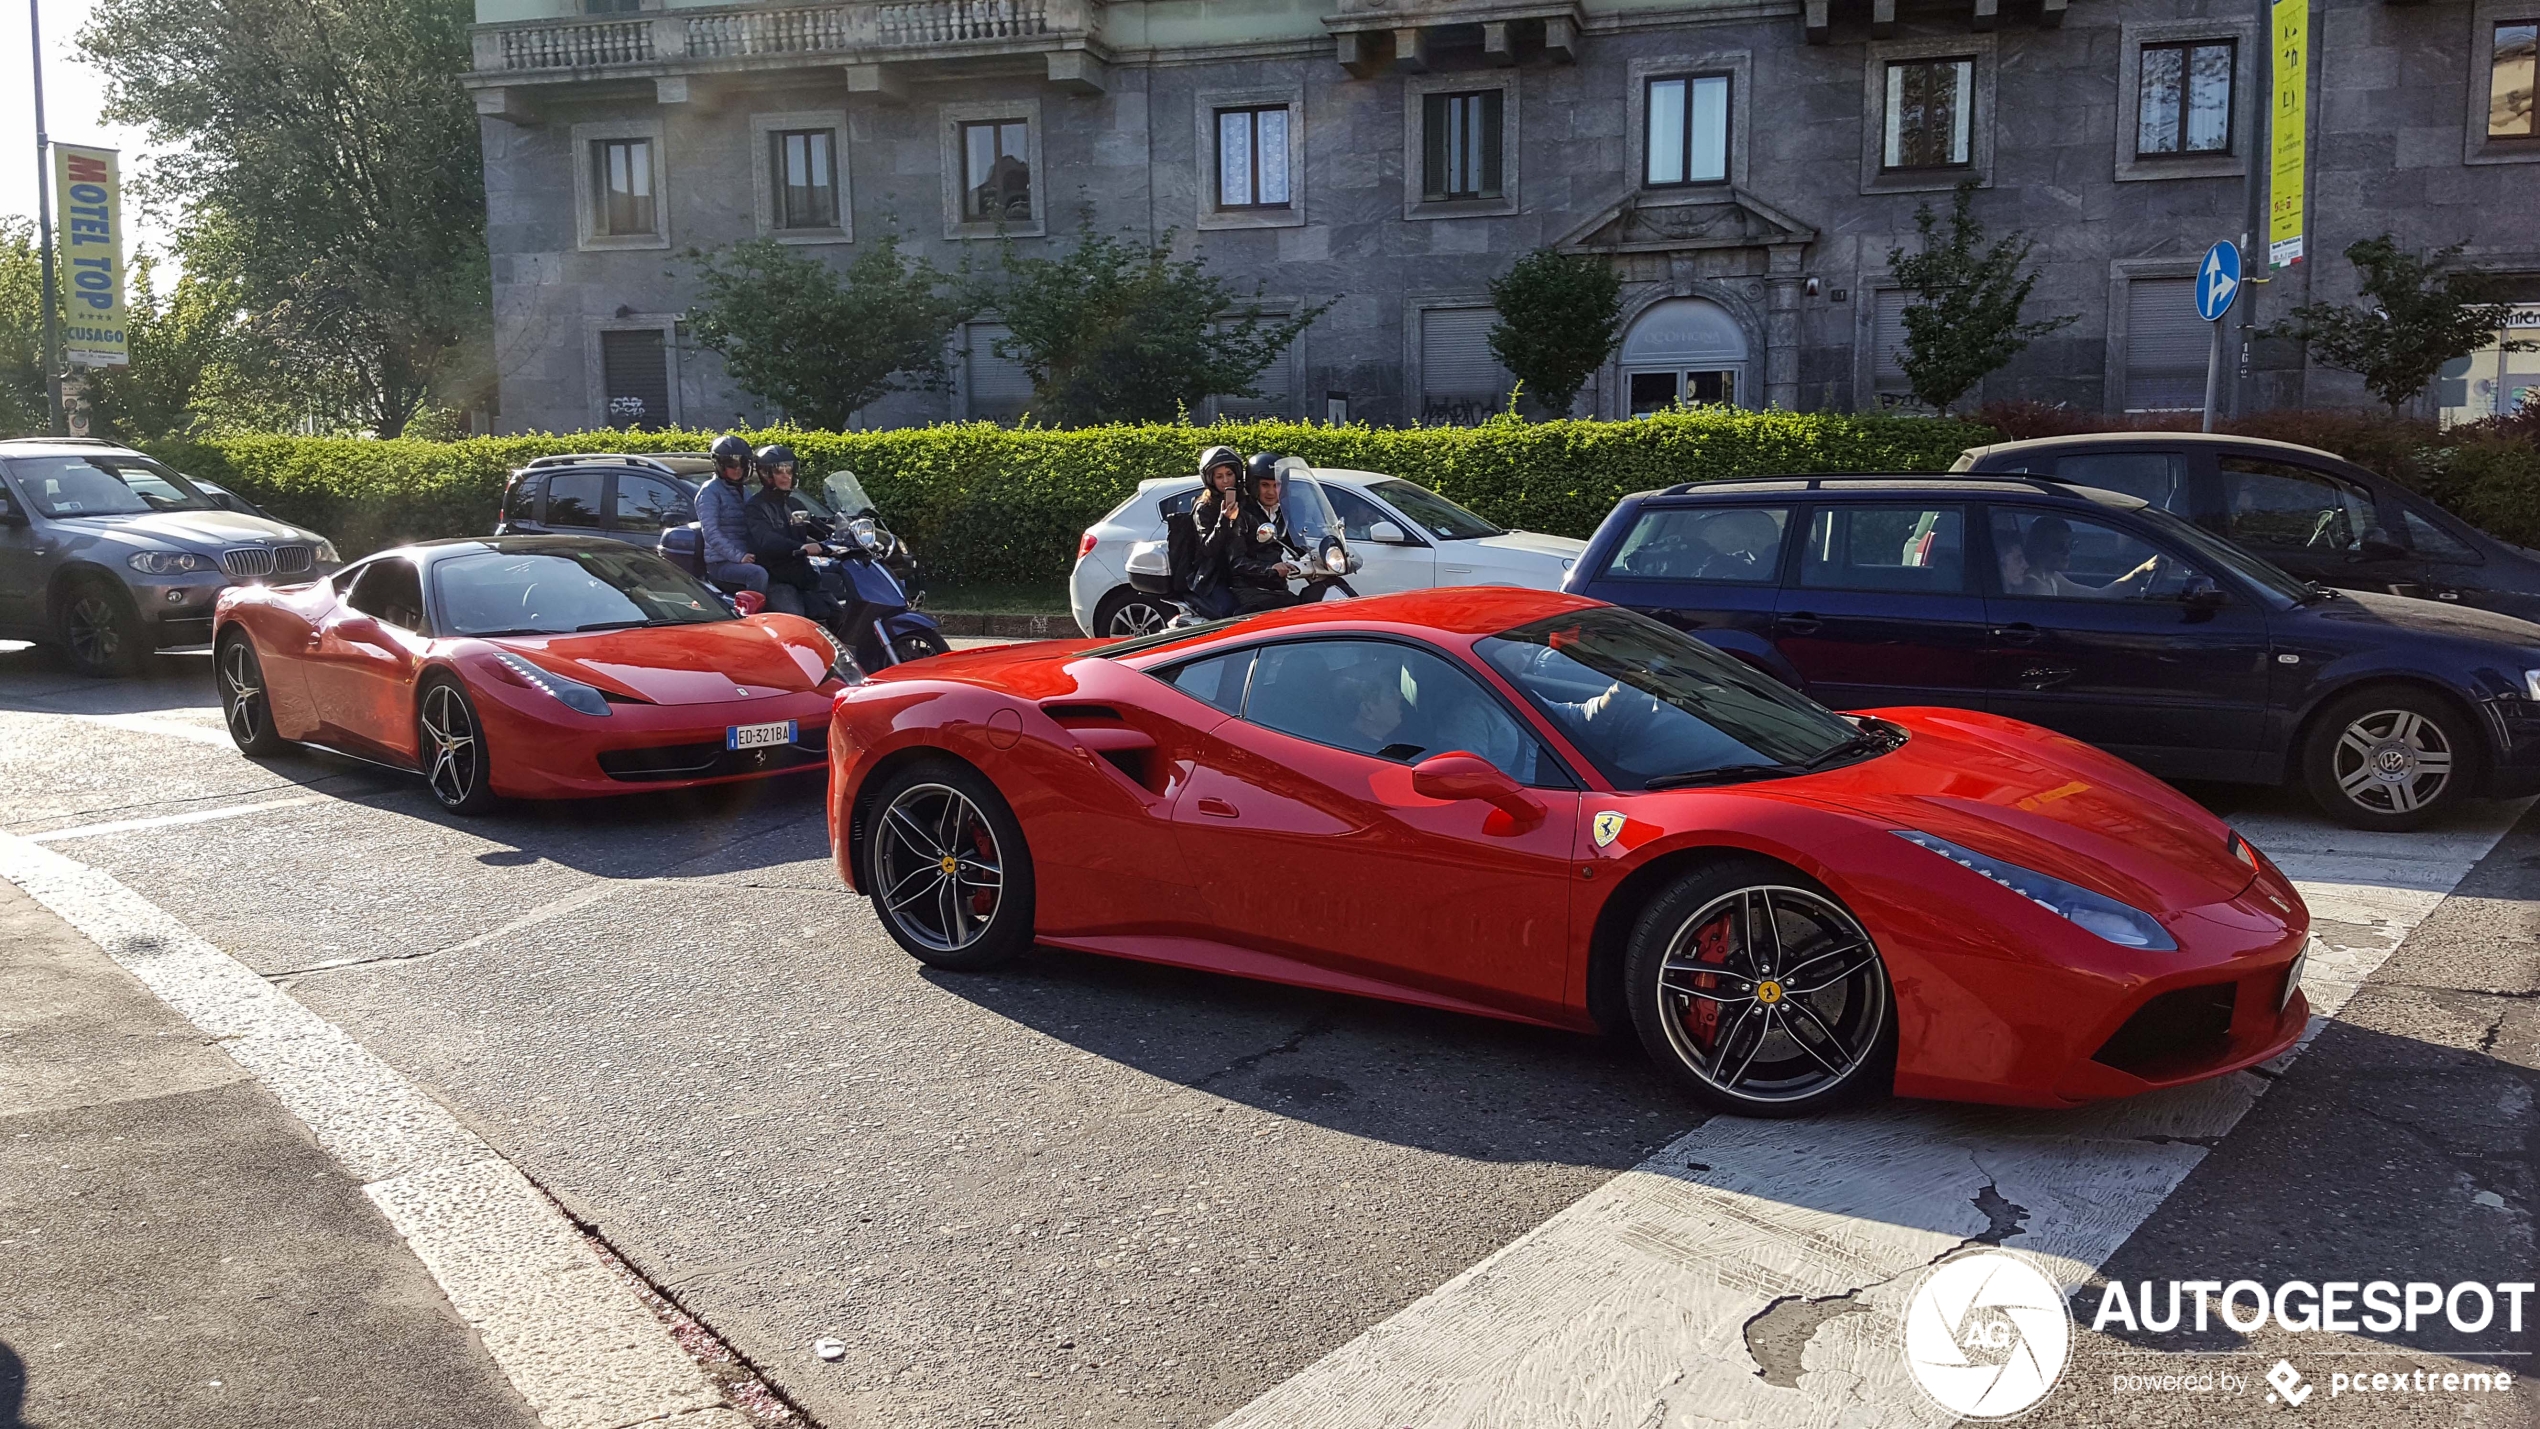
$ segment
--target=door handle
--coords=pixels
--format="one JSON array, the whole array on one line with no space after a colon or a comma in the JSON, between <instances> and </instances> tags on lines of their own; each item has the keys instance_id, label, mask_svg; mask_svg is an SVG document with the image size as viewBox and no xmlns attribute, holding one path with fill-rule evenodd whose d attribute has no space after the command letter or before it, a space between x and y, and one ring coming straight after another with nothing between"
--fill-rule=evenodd
<instances>
[{"instance_id":1,"label":"door handle","mask_svg":"<svg viewBox=\"0 0 2540 1429\"><path fill-rule=\"evenodd\" d=\"M1995 628L1993 633L1995 638L2009 644L2025 646L2035 644L2042 634L2034 625L2023 622Z\"/></svg>"},{"instance_id":2,"label":"door handle","mask_svg":"<svg viewBox=\"0 0 2540 1429\"><path fill-rule=\"evenodd\" d=\"M1812 634L1821 628L1822 622L1813 613L1802 611L1779 616L1777 620L1778 627L1792 634L1803 635Z\"/></svg>"},{"instance_id":3,"label":"door handle","mask_svg":"<svg viewBox=\"0 0 2540 1429\"><path fill-rule=\"evenodd\" d=\"M1233 819L1239 817L1239 812L1230 802L1213 796L1203 796L1196 801L1196 809L1200 814L1213 817Z\"/></svg>"}]
</instances>

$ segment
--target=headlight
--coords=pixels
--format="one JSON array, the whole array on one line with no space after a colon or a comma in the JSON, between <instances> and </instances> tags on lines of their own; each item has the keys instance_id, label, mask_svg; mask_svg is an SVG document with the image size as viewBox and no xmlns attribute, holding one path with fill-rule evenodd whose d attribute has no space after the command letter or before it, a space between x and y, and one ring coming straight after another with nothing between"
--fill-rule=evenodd
<instances>
[{"instance_id":1,"label":"headlight","mask_svg":"<svg viewBox=\"0 0 2540 1429\"><path fill-rule=\"evenodd\" d=\"M588 715L606 717L612 713L602 692L592 686L555 674L507 652L498 652L494 658L525 683L546 693L578 712Z\"/></svg>"},{"instance_id":2,"label":"headlight","mask_svg":"<svg viewBox=\"0 0 2540 1429\"><path fill-rule=\"evenodd\" d=\"M153 575L211 571L217 569L217 563L210 557L184 552L143 551L134 553L127 558L128 565L137 572Z\"/></svg>"},{"instance_id":3,"label":"headlight","mask_svg":"<svg viewBox=\"0 0 2540 1429\"><path fill-rule=\"evenodd\" d=\"M849 523L849 531L859 545L868 551L879 552L885 543L874 522L868 518L859 518Z\"/></svg>"},{"instance_id":4,"label":"headlight","mask_svg":"<svg viewBox=\"0 0 2540 1429\"><path fill-rule=\"evenodd\" d=\"M2525 682L2524 693L2527 698L2535 702L2540 702L2540 669L2523 671Z\"/></svg>"},{"instance_id":5,"label":"headlight","mask_svg":"<svg viewBox=\"0 0 2540 1429\"><path fill-rule=\"evenodd\" d=\"M1895 835L1985 877L2098 936L2123 947L2175 951L2176 943L2151 916L2111 898L2015 864L1983 855L1925 833L1907 830L1891 830Z\"/></svg>"},{"instance_id":6,"label":"headlight","mask_svg":"<svg viewBox=\"0 0 2540 1429\"><path fill-rule=\"evenodd\" d=\"M330 564L340 564L339 553L330 540L320 537L315 540L313 549L314 557L319 562Z\"/></svg>"},{"instance_id":7,"label":"headlight","mask_svg":"<svg viewBox=\"0 0 2540 1429\"><path fill-rule=\"evenodd\" d=\"M851 685L863 683L865 677L850 651L824 626L815 623L815 628L833 651L831 673L843 682Z\"/></svg>"},{"instance_id":8,"label":"headlight","mask_svg":"<svg viewBox=\"0 0 2540 1429\"><path fill-rule=\"evenodd\" d=\"M1349 553L1344 547L1335 546L1325 553L1325 565L1334 574L1347 574L1349 569Z\"/></svg>"}]
</instances>

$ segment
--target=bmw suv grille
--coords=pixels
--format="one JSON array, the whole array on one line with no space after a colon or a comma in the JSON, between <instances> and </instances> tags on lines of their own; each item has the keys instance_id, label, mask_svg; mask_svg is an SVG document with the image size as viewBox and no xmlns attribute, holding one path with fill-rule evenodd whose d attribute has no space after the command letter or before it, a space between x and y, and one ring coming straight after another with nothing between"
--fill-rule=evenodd
<instances>
[{"instance_id":1,"label":"bmw suv grille","mask_svg":"<svg viewBox=\"0 0 2540 1429\"><path fill-rule=\"evenodd\" d=\"M287 545L271 548L251 547L235 548L224 552L220 559L223 571L233 578L252 578L279 574L288 575L306 573L312 567L312 549L305 545Z\"/></svg>"}]
</instances>

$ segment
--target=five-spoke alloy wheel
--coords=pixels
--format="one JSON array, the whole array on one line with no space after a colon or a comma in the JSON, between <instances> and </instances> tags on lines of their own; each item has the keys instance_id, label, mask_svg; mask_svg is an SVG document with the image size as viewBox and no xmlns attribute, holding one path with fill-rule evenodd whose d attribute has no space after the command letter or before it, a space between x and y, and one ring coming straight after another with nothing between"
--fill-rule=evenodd
<instances>
[{"instance_id":1,"label":"five-spoke alloy wheel","mask_svg":"<svg viewBox=\"0 0 2540 1429\"><path fill-rule=\"evenodd\" d=\"M2334 702L2315 718L2303 752L2303 777L2318 805L2332 817L2359 828L2398 830L2414 827L2477 788L2476 734L2444 700L2405 687L2361 690Z\"/></svg>"},{"instance_id":2,"label":"five-spoke alloy wheel","mask_svg":"<svg viewBox=\"0 0 2540 1429\"><path fill-rule=\"evenodd\" d=\"M866 889L884 926L903 948L929 964L954 969L988 967L1029 945L1033 891L1030 862L1020 830L1004 800L974 769L947 761L929 760L906 766L885 779L866 804L863 826Z\"/></svg>"},{"instance_id":3,"label":"five-spoke alloy wheel","mask_svg":"<svg viewBox=\"0 0 2540 1429\"><path fill-rule=\"evenodd\" d=\"M60 598L57 619L60 647L78 673L95 677L111 677L133 672L145 652L147 639L140 617L123 591L105 578L90 576L77 580Z\"/></svg>"},{"instance_id":4,"label":"five-spoke alloy wheel","mask_svg":"<svg viewBox=\"0 0 2540 1429\"><path fill-rule=\"evenodd\" d=\"M1124 586L1107 596L1095 612L1093 633L1097 638L1114 639L1150 634L1164 629L1176 613L1172 606L1162 600Z\"/></svg>"},{"instance_id":5,"label":"five-spoke alloy wheel","mask_svg":"<svg viewBox=\"0 0 2540 1429\"><path fill-rule=\"evenodd\" d=\"M273 756L286 750L290 744L275 732L270 702L259 658L249 637L235 633L221 643L215 657L216 684L225 722L239 750L251 756Z\"/></svg>"},{"instance_id":6,"label":"five-spoke alloy wheel","mask_svg":"<svg viewBox=\"0 0 2540 1429\"><path fill-rule=\"evenodd\" d=\"M444 807L461 814L478 814L492 809L498 800L490 788L489 762L481 725L462 687L444 675L424 685L418 712L418 761L434 796Z\"/></svg>"},{"instance_id":7,"label":"five-spoke alloy wheel","mask_svg":"<svg viewBox=\"0 0 2540 1429\"><path fill-rule=\"evenodd\" d=\"M1645 908L1633 934L1625 972L1634 1024L1647 1051L1708 1104L1741 1114L1775 1116L1814 1112L1885 1084L1893 1069L1895 1022L1890 985L1880 955L1866 931L1827 890L1784 866L1744 858L1720 862L1680 879Z\"/></svg>"}]
</instances>

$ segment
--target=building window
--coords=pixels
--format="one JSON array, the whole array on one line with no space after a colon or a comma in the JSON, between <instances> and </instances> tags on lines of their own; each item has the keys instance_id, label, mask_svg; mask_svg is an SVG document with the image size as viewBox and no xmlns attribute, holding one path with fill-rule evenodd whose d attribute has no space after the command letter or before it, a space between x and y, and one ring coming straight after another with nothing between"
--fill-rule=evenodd
<instances>
[{"instance_id":1,"label":"building window","mask_svg":"<svg viewBox=\"0 0 2540 1429\"><path fill-rule=\"evenodd\" d=\"M1217 207L1224 210L1270 208L1283 208L1289 205L1289 110L1285 105L1216 110L1217 160Z\"/></svg>"},{"instance_id":2,"label":"building window","mask_svg":"<svg viewBox=\"0 0 2540 1429\"><path fill-rule=\"evenodd\" d=\"M652 142L649 138L600 139L592 145L600 233L611 236L651 235L657 232L657 208L653 185Z\"/></svg>"},{"instance_id":3,"label":"building window","mask_svg":"<svg viewBox=\"0 0 2540 1429\"><path fill-rule=\"evenodd\" d=\"M1424 95L1423 128L1424 150L1424 201L1501 198L1503 191L1503 89Z\"/></svg>"},{"instance_id":4,"label":"building window","mask_svg":"<svg viewBox=\"0 0 2540 1429\"><path fill-rule=\"evenodd\" d=\"M583 0L583 12L588 15L610 15L639 13L642 0Z\"/></svg>"},{"instance_id":5,"label":"building window","mask_svg":"<svg viewBox=\"0 0 2540 1429\"><path fill-rule=\"evenodd\" d=\"M1886 66L1884 139L1881 168L1892 171L1966 166L1970 163L1975 60L1971 56L1891 62Z\"/></svg>"},{"instance_id":6,"label":"building window","mask_svg":"<svg viewBox=\"0 0 2540 1429\"><path fill-rule=\"evenodd\" d=\"M2535 120L2535 83L2540 81L2540 19L2500 23L2495 25L2488 91L2487 135L2492 138L2524 138L2540 136L2540 120Z\"/></svg>"},{"instance_id":7,"label":"building window","mask_svg":"<svg viewBox=\"0 0 2540 1429\"><path fill-rule=\"evenodd\" d=\"M1489 346L1488 336L1499 315L1489 306L1430 307L1421 312L1419 325L1420 395L1419 422L1424 425L1474 426L1504 411L1515 381Z\"/></svg>"},{"instance_id":8,"label":"building window","mask_svg":"<svg viewBox=\"0 0 2540 1429\"><path fill-rule=\"evenodd\" d=\"M2135 278L2127 284L2123 408L2126 412L2184 412L2202 411L2213 326L2198 317L2194 277Z\"/></svg>"},{"instance_id":9,"label":"building window","mask_svg":"<svg viewBox=\"0 0 2540 1429\"><path fill-rule=\"evenodd\" d=\"M672 424L668 354L664 331L659 328L606 330L599 334L605 425L620 429L659 430ZM596 483L588 496L588 517L575 524L596 525L600 501ZM557 487L550 487L550 511L555 507Z\"/></svg>"},{"instance_id":10,"label":"building window","mask_svg":"<svg viewBox=\"0 0 2540 1429\"><path fill-rule=\"evenodd\" d=\"M960 127L964 180L963 217L972 222L1029 222L1033 215L1029 153L1029 123L1021 119L999 119L980 122L964 122Z\"/></svg>"},{"instance_id":11,"label":"building window","mask_svg":"<svg viewBox=\"0 0 2540 1429\"><path fill-rule=\"evenodd\" d=\"M832 229L840 226L838 201L835 130L819 129L776 132L769 134L774 226L780 229Z\"/></svg>"},{"instance_id":12,"label":"building window","mask_svg":"<svg viewBox=\"0 0 2540 1429\"><path fill-rule=\"evenodd\" d=\"M2227 39L2144 46L2140 55L2137 157L2230 153L2236 44Z\"/></svg>"},{"instance_id":13,"label":"building window","mask_svg":"<svg viewBox=\"0 0 2540 1429\"><path fill-rule=\"evenodd\" d=\"M1727 75L1659 77L1647 82L1645 184L1658 187L1726 182L1728 174L1731 77Z\"/></svg>"}]
</instances>

